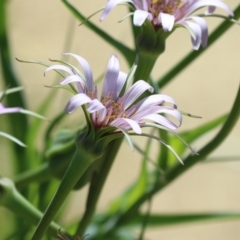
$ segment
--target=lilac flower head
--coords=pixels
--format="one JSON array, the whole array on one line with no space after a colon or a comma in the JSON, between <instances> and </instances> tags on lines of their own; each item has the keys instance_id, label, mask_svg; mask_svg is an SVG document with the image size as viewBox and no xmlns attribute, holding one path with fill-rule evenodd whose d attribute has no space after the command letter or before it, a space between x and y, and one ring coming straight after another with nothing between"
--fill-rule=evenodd
<instances>
[{"instance_id":1,"label":"lilac flower head","mask_svg":"<svg viewBox=\"0 0 240 240\"><path fill-rule=\"evenodd\" d=\"M67 113L71 113L81 106L86 106L93 125L97 129L108 127L114 127L116 132L132 130L137 134L142 134L141 127L146 125L148 120L171 130L177 129L181 124L182 118L180 113L177 109L174 101L170 96L159 94L154 94L141 100L136 103L136 100L147 90L153 93L153 89L147 82L140 80L135 83L125 91L127 83L127 74L119 70L119 62L116 56L112 55L109 61L104 80L101 96L98 99L98 93L97 88L94 84L90 66L86 60L79 56L74 54L67 53L63 55L69 55L74 57L79 62L85 74L82 74L78 71L62 65L54 65L46 69L45 72L53 69L58 70L60 69L65 71L70 75L66 77L61 81L61 85L65 85L71 83L76 82L77 86L77 94L72 97L68 103L65 109ZM178 124L175 123L171 120L160 114L167 114L172 116L177 120ZM165 102L170 103L171 106L162 106Z\"/></svg>"},{"instance_id":2,"label":"lilac flower head","mask_svg":"<svg viewBox=\"0 0 240 240\"><path fill-rule=\"evenodd\" d=\"M217 6L225 11L231 16L233 16L233 13L229 7L224 3L220 0L153 0L109 0L105 7L103 12L100 18L101 21L104 20L114 7L119 4L124 3L129 3L133 5L135 9L133 16L133 22L135 26L142 26L146 19L151 22L155 29L163 29L163 31L168 32L172 31L176 27L183 27L187 29L190 33L193 47L197 51L201 45L206 48L208 36L208 29L206 21L202 18L198 16L191 16L192 13L199 9L203 7L208 7L207 13L213 13Z\"/></svg>"}]
</instances>

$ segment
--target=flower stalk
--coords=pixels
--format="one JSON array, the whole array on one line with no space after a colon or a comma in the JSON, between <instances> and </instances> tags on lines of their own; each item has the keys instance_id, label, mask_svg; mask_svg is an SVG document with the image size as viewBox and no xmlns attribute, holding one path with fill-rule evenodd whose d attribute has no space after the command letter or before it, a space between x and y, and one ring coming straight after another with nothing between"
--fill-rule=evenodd
<instances>
[{"instance_id":1,"label":"flower stalk","mask_svg":"<svg viewBox=\"0 0 240 240\"><path fill-rule=\"evenodd\" d=\"M96 206L100 196L101 192L106 180L112 165L114 161L122 142L123 138L119 138L109 143L103 156L98 160L103 161L102 168L98 171L100 172L95 172L93 175L88 194L87 199L85 211L76 231L76 235L83 236L85 232L86 229L90 223L95 212Z\"/></svg>"},{"instance_id":2,"label":"flower stalk","mask_svg":"<svg viewBox=\"0 0 240 240\"><path fill-rule=\"evenodd\" d=\"M40 240L43 236L45 232L48 228L53 219L63 204L65 200L78 181L84 173L89 166L97 159L101 156L101 147L93 149L93 145L87 140L85 135L81 135L77 140L76 145L76 151L71 161L55 194L46 210L35 231L31 239L32 240Z\"/></svg>"},{"instance_id":3,"label":"flower stalk","mask_svg":"<svg viewBox=\"0 0 240 240\"><path fill-rule=\"evenodd\" d=\"M7 208L15 214L19 216L25 220L30 224L34 224L36 225L43 215L43 213L41 212L30 203L19 193L15 187L13 182L9 179L7 178L0 178L0 205L5 207ZM49 227L47 231L47 234L53 237L56 237L58 231L61 227L61 231L66 235L68 235L62 227L53 222L52 222Z\"/></svg>"},{"instance_id":4,"label":"flower stalk","mask_svg":"<svg viewBox=\"0 0 240 240\"><path fill-rule=\"evenodd\" d=\"M156 61L159 56L164 52L165 48L165 41L167 37L169 34L163 32L158 30L156 31L153 27L149 22L147 22L142 26L142 30L139 35L136 41L137 49L137 60L136 58L137 65L137 69L135 73L135 81L142 79L148 81L153 68Z\"/></svg>"}]
</instances>

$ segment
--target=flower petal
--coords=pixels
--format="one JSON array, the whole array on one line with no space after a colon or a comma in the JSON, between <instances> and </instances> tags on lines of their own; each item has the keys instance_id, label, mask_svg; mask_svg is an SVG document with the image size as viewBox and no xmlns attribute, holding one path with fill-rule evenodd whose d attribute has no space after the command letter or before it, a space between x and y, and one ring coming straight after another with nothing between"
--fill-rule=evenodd
<instances>
[{"instance_id":1,"label":"flower petal","mask_svg":"<svg viewBox=\"0 0 240 240\"><path fill-rule=\"evenodd\" d=\"M109 96L110 98L110 96L114 99L116 99L117 95L117 92L120 90L116 88L118 87L117 81L118 83L119 69L119 63L118 58L114 55L113 54L110 58L107 69L104 82L103 85L102 93L102 97Z\"/></svg>"},{"instance_id":2,"label":"flower petal","mask_svg":"<svg viewBox=\"0 0 240 240\"><path fill-rule=\"evenodd\" d=\"M206 20L203 18L195 16L191 16L193 17L189 17L189 19L193 19L199 26L201 29L201 43L202 47L206 47L207 46L208 38L208 26Z\"/></svg>"},{"instance_id":3,"label":"flower petal","mask_svg":"<svg viewBox=\"0 0 240 240\"><path fill-rule=\"evenodd\" d=\"M153 105L155 106L160 104L164 102L172 103L176 108L176 104L173 98L167 95L161 94L155 94L153 95L148 96L150 97L145 98L136 104L137 111L139 112L143 110L144 109L151 107Z\"/></svg>"},{"instance_id":4,"label":"flower petal","mask_svg":"<svg viewBox=\"0 0 240 240\"><path fill-rule=\"evenodd\" d=\"M118 118L116 119L110 123L111 126L120 127L125 128L123 129L127 129L131 128L135 133L140 134L142 133L141 129L139 125L136 121L126 118Z\"/></svg>"},{"instance_id":5,"label":"flower petal","mask_svg":"<svg viewBox=\"0 0 240 240\"><path fill-rule=\"evenodd\" d=\"M208 8L206 12L205 13L205 14L209 14L214 13L214 12L216 9L216 7L214 6L208 6Z\"/></svg>"},{"instance_id":6,"label":"flower petal","mask_svg":"<svg viewBox=\"0 0 240 240\"><path fill-rule=\"evenodd\" d=\"M129 2L134 4L132 0L109 0L106 6L105 7L103 12L100 18L100 21L103 21L112 10L115 6L122 3Z\"/></svg>"},{"instance_id":7,"label":"flower petal","mask_svg":"<svg viewBox=\"0 0 240 240\"><path fill-rule=\"evenodd\" d=\"M105 106L97 99L92 100L91 102L89 102L87 110L88 110L88 112L92 113L100 110L101 109L105 108Z\"/></svg>"},{"instance_id":8,"label":"flower petal","mask_svg":"<svg viewBox=\"0 0 240 240\"><path fill-rule=\"evenodd\" d=\"M74 73L69 67L62 65L53 65L49 67L44 71L44 77L46 73L47 72L51 70L61 70L65 71L71 75L75 74Z\"/></svg>"},{"instance_id":9,"label":"flower petal","mask_svg":"<svg viewBox=\"0 0 240 240\"><path fill-rule=\"evenodd\" d=\"M178 127L179 126L180 126L182 122L182 117L181 113L177 110L172 108L166 107L161 107L157 113L163 113L171 115L177 119L179 123Z\"/></svg>"},{"instance_id":10,"label":"flower petal","mask_svg":"<svg viewBox=\"0 0 240 240\"><path fill-rule=\"evenodd\" d=\"M76 75L71 75L65 78L59 83L62 85L66 85L73 82L79 82L83 84L85 84L85 83L80 76Z\"/></svg>"},{"instance_id":11,"label":"flower petal","mask_svg":"<svg viewBox=\"0 0 240 240\"><path fill-rule=\"evenodd\" d=\"M172 15L164 13L161 12L158 17L158 21L160 22L162 26L164 31L168 32L171 31L174 25L175 19L176 18Z\"/></svg>"},{"instance_id":12,"label":"flower petal","mask_svg":"<svg viewBox=\"0 0 240 240\"><path fill-rule=\"evenodd\" d=\"M189 28L191 32L192 30L194 34L194 36L193 36L190 31L192 44L194 50L198 50L201 44L202 37L201 34L201 30L200 26L196 23L190 21L186 21L183 23L178 23L182 25L189 31Z\"/></svg>"},{"instance_id":13,"label":"flower petal","mask_svg":"<svg viewBox=\"0 0 240 240\"><path fill-rule=\"evenodd\" d=\"M148 91L153 92L154 89L146 82L142 80L140 80L135 83L135 84L131 86L129 90L125 93L123 97L118 100L118 103L122 104L125 111L141 94L147 90L150 90Z\"/></svg>"},{"instance_id":14,"label":"flower petal","mask_svg":"<svg viewBox=\"0 0 240 240\"><path fill-rule=\"evenodd\" d=\"M210 0L212 1L206 0L202 0L200 1L196 1L196 3L192 4L186 11L184 14L185 16L189 16L190 14L194 12L200 8L207 6L211 6L211 8L213 7L217 7L221 8L227 12L230 16L234 16L233 12L232 11L226 4L221 1L217 0Z\"/></svg>"},{"instance_id":15,"label":"flower petal","mask_svg":"<svg viewBox=\"0 0 240 240\"><path fill-rule=\"evenodd\" d=\"M142 10L136 10L134 13L133 20L133 24L136 26L142 26L142 25L148 17L150 14L149 12Z\"/></svg>"},{"instance_id":16,"label":"flower petal","mask_svg":"<svg viewBox=\"0 0 240 240\"><path fill-rule=\"evenodd\" d=\"M105 123L105 122L108 112L107 108L103 107L105 108L100 109L96 114L97 115L93 115L96 117L92 118L95 120L93 120L95 125L100 126L104 125L104 126L108 123Z\"/></svg>"},{"instance_id":17,"label":"flower petal","mask_svg":"<svg viewBox=\"0 0 240 240\"><path fill-rule=\"evenodd\" d=\"M81 65L85 75L86 79L86 86L88 91L94 92L94 85L92 72L91 68L89 64L85 59L78 55L70 53L65 53L62 55L69 55L75 58L79 63Z\"/></svg>"},{"instance_id":18,"label":"flower petal","mask_svg":"<svg viewBox=\"0 0 240 240\"><path fill-rule=\"evenodd\" d=\"M121 92L122 89L125 83L127 78L127 74L121 71L120 71L118 76L117 85L117 93L116 97L118 97Z\"/></svg>"},{"instance_id":19,"label":"flower petal","mask_svg":"<svg viewBox=\"0 0 240 240\"><path fill-rule=\"evenodd\" d=\"M71 98L67 105L65 109L66 112L70 114L71 113L77 109L79 107L87 103L90 103L92 101L86 94L80 93L76 95Z\"/></svg>"},{"instance_id":20,"label":"flower petal","mask_svg":"<svg viewBox=\"0 0 240 240\"><path fill-rule=\"evenodd\" d=\"M173 130L175 130L179 127L177 125L165 117L161 115L157 114L150 114L152 115L145 116L144 119L153 120L151 121L157 122L157 123L166 127Z\"/></svg>"}]
</instances>

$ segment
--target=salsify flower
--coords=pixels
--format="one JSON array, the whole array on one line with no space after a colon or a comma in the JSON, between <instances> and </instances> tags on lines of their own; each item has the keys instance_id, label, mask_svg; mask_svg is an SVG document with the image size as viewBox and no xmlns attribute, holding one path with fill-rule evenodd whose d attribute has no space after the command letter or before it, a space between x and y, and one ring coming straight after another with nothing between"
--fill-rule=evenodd
<instances>
[{"instance_id":1,"label":"salsify flower","mask_svg":"<svg viewBox=\"0 0 240 240\"><path fill-rule=\"evenodd\" d=\"M137 81L133 85L129 87L135 69L134 66L128 75L120 70L118 58L114 55L111 56L108 65L104 80L103 87L100 98L98 98L98 89L94 84L92 71L88 62L83 58L75 54L66 53L63 55L69 55L75 58L82 67L84 74L74 66L67 63L64 66L59 64L48 67L45 71L53 70L57 71L62 70L70 74L61 81L60 85L67 85L75 82L77 87L76 93L67 104L65 108L66 112L70 114L78 108L82 106L85 111L86 117L89 116L89 120L95 132L98 132L98 136L118 136L117 133L124 134L128 139L129 135L151 136L142 132L142 127L156 127L164 129L171 132L176 135L174 131L181 125L182 119L181 113L177 109L175 101L169 96L161 94L153 94L138 101L139 97L147 90L153 93L153 88L146 82L142 80ZM177 123L168 118L165 114L174 117ZM172 150L170 146L163 142L165 144Z\"/></svg>"},{"instance_id":2,"label":"salsify flower","mask_svg":"<svg viewBox=\"0 0 240 240\"><path fill-rule=\"evenodd\" d=\"M103 12L100 18L101 21L104 20L114 7L119 4L128 3L132 4L134 6L135 10L133 14L133 22L135 26L142 26L146 20L151 22L155 29L161 28L166 32L170 32L176 27L183 27L187 29L190 33L193 47L196 51L201 45L206 48L208 37L208 27L205 19L199 16L191 16L195 11L203 7L208 7L206 14L210 14L214 12L217 7L222 9L227 12L230 16L234 16L232 10L224 3L220 0L153 0L109 0L105 7Z\"/></svg>"},{"instance_id":3,"label":"salsify flower","mask_svg":"<svg viewBox=\"0 0 240 240\"><path fill-rule=\"evenodd\" d=\"M46 69L46 72L52 69L59 70L59 69L67 71L70 75L63 79L60 85L65 85L73 82L77 82L78 93L70 99L66 107L66 112L71 113L79 107L85 104L88 105L87 110L91 115L92 122L95 128L100 128L110 126L127 130L132 129L136 134L141 134L141 126L145 125L145 120L151 120L168 128L175 130L180 126L182 118L180 113L177 109L175 102L170 96L159 94L155 94L145 98L136 103L134 102L147 90L153 93L153 89L147 82L140 80L133 84L122 96L120 95L126 83L127 75L119 70L119 62L116 56L112 55L109 61L107 70L104 81L100 100L98 100L98 94L97 87L94 85L92 71L87 61L83 58L75 54L66 53L65 55L70 55L76 58L84 70L85 76L79 76L75 70L65 66L59 65L54 65ZM178 125L161 114L165 113L173 116L178 120ZM173 106L163 106L161 105L166 102L171 103Z\"/></svg>"}]
</instances>

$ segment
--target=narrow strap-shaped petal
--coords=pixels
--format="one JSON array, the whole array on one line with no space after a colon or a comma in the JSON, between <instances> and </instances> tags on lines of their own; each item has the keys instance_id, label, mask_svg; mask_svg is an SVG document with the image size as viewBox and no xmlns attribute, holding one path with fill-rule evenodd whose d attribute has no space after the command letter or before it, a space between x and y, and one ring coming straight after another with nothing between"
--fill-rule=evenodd
<instances>
[{"instance_id":1,"label":"narrow strap-shaped petal","mask_svg":"<svg viewBox=\"0 0 240 240\"><path fill-rule=\"evenodd\" d=\"M205 14L209 14L214 13L215 9L216 11L216 6L210 6L207 8L207 12L206 10Z\"/></svg>"},{"instance_id":2,"label":"narrow strap-shaped petal","mask_svg":"<svg viewBox=\"0 0 240 240\"><path fill-rule=\"evenodd\" d=\"M202 1L198 1L190 6L183 15L188 16L192 13L200 8L207 6L210 6L217 7L221 8L227 12L230 16L234 16L233 12L232 11L226 4L219 0L210 0L212 1L206 0L200 0Z\"/></svg>"},{"instance_id":3,"label":"narrow strap-shaped petal","mask_svg":"<svg viewBox=\"0 0 240 240\"><path fill-rule=\"evenodd\" d=\"M105 108L105 106L97 99L92 100L91 102L89 102L87 110L88 110L88 112L92 113L100 110L101 109Z\"/></svg>"},{"instance_id":4,"label":"narrow strap-shaped petal","mask_svg":"<svg viewBox=\"0 0 240 240\"><path fill-rule=\"evenodd\" d=\"M179 127L181 125L182 121L182 117L181 113L177 110L172 108L166 107L161 107L157 113L163 113L171 115L177 119L179 123Z\"/></svg>"},{"instance_id":5,"label":"narrow strap-shaped petal","mask_svg":"<svg viewBox=\"0 0 240 240\"><path fill-rule=\"evenodd\" d=\"M118 97L121 92L122 89L125 83L127 78L127 74L121 71L120 71L118 76L117 83L117 92L116 97Z\"/></svg>"},{"instance_id":6,"label":"narrow strap-shaped petal","mask_svg":"<svg viewBox=\"0 0 240 240\"><path fill-rule=\"evenodd\" d=\"M107 108L102 108L104 109L100 109L97 113L98 113L97 124L100 125L104 122L107 116L108 112Z\"/></svg>"},{"instance_id":7,"label":"narrow strap-shaped petal","mask_svg":"<svg viewBox=\"0 0 240 240\"><path fill-rule=\"evenodd\" d=\"M192 45L194 50L198 50L201 44L202 37L201 34L201 30L200 26L196 23L190 21L186 21L183 23L179 23L182 25L188 30L190 29L194 34L194 37L191 33L191 37Z\"/></svg>"},{"instance_id":8,"label":"narrow strap-shaped petal","mask_svg":"<svg viewBox=\"0 0 240 240\"><path fill-rule=\"evenodd\" d=\"M112 55L109 60L107 69L103 85L102 93L102 97L109 96L110 96L114 99L116 99L117 93L119 91L117 88L118 86L117 81L118 83L119 69L119 62L118 58L114 55Z\"/></svg>"},{"instance_id":9,"label":"narrow strap-shaped petal","mask_svg":"<svg viewBox=\"0 0 240 240\"><path fill-rule=\"evenodd\" d=\"M145 116L156 113L158 112L161 107L162 109L162 106L158 106L154 105L156 106L150 106L147 108L140 110L142 111L137 111L131 115L126 115L128 116L132 119L138 122L141 121L142 121L142 118L143 120Z\"/></svg>"},{"instance_id":10,"label":"narrow strap-shaped petal","mask_svg":"<svg viewBox=\"0 0 240 240\"><path fill-rule=\"evenodd\" d=\"M157 114L150 114L152 115L145 116L144 119L150 120L155 122L168 128L174 130L175 130L179 127L177 125L165 117L161 115Z\"/></svg>"},{"instance_id":11,"label":"narrow strap-shaped petal","mask_svg":"<svg viewBox=\"0 0 240 240\"><path fill-rule=\"evenodd\" d=\"M71 98L67 105L65 109L66 112L70 114L71 113L77 109L79 107L87 103L90 103L92 101L86 94L80 93L76 95Z\"/></svg>"},{"instance_id":12,"label":"narrow strap-shaped petal","mask_svg":"<svg viewBox=\"0 0 240 240\"><path fill-rule=\"evenodd\" d=\"M133 0L134 4L133 2L135 8L138 9L145 10L143 11L148 11L147 4L146 5L146 0Z\"/></svg>"},{"instance_id":13,"label":"narrow strap-shaped petal","mask_svg":"<svg viewBox=\"0 0 240 240\"><path fill-rule=\"evenodd\" d=\"M129 128L133 130L135 133L140 134L142 133L141 129L139 125L136 121L126 118L118 118L113 121L112 121L110 125L112 126L126 128L124 129L129 129Z\"/></svg>"},{"instance_id":14,"label":"narrow strap-shaped petal","mask_svg":"<svg viewBox=\"0 0 240 240\"><path fill-rule=\"evenodd\" d=\"M123 97L119 99L118 103L122 104L125 111L137 98L141 95L141 94L147 90L150 90L148 91L153 92L154 89L146 82L142 80L138 80L134 85L133 84Z\"/></svg>"},{"instance_id":15,"label":"narrow strap-shaped petal","mask_svg":"<svg viewBox=\"0 0 240 240\"><path fill-rule=\"evenodd\" d=\"M81 77L77 75L71 75L67 77L59 83L62 85L64 85L74 82L79 82L83 84L85 84L85 83Z\"/></svg>"},{"instance_id":16,"label":"narrow strap-shaped petal","mask_svg":"<svg viewBox=\"0 0 240 240\"><path fill-rule=\"evenodd\" d=\"M174 16L166 13L163 13L161 12L158 17L158 21L160 22L162 26L164 31L168 32L172 30L173 26L174 26L175 18Z\"/></svg>"},{"instance_id":17,"label":"narrow strap-shaped petal","mask_svg":"<svg viewBox=\"0 0 240 240\"><path fill-rule=\"evenodd\" d=\"M147 0L141 0L142 4L142 8L144 11L148 11L148 10L150 3L149 2L151 1Z\"/></svg>"},{"instance_id":18,"label":"narrow strap-shaped petal","mask_svg":"<svg viewBox=\"0 0 240 240\"><path fill-rule=\"evenodd\" d=\"M134 4L132 0L109 0L106 6L105 7L103 12L100 18L100 21L103 21L112 10L115 6L122 3L126 3L127 2L132 3Z\"/></svg>"},{"instance_id":19,"label":"narrow strap-shaped petal","mask_svg":"<svg viewBox=\"0 0 240 240\"><path fill-rule=\"evenodd\" d=\"M44 77L46 73L51 70L62 70L70 74L71 75L75 74L74 73L69 67L62 65L53 65L49 67L44 71Z\"/></svg>"},{"instance_id":20,"label":"narrow strap-shaped petal","mask_svg":"<svg viewBox=\"0 0 240 240\"><path fill-rule=\"evenodd\" d=\"M78 55L70 53L65 53L62 55L69 55L73 57L78 61L82 68L84 72L86 79L86 84L88 91L94 92L94 87L93 76L91 68L89 64L85 59Z\"/></svg>"},{"instance_id":21,"label":"narrow strap-shaped petal","mask_svg":"<svg viewBox=\"0 0 240 240\"><path fill-rule=\"evenodd\" d=\"M195 16L191 16L193 17L189 17L189 19L193 19L199 26L201 29L201 43L202 47L206 47L207 46L208 38L208 26L206 20L203 18Z\"/></svg>"},{"instance_id":22,"label":"narrow strap-shaped petal","mask_svg":"<svg viewBox=\"0 0 240 240\"><path fill-rule=\"evenodd\" d=\"M155 94L153 95L148 96L150 97L145 98L136 104L135 106L138 110L136 111L141 111L146 108L148 108L153 105L158 105L163 102L165 102L172 103L176 108L176 104L173 98L167 95L161 94Z\"/></svg>"},{"instance_id":23,"label":"narrow strap-shaped petal","mask_svg":"<svg viewBox=\"0 0 240 240\"><path fill-rule=\"evenodd\" d=\"M136 10L134 13L133 20L133 24L136 26L142 26L143 24L150 14L149 12L142 10Z\"/></svg>"}]
</instances>

